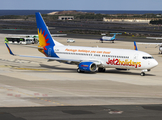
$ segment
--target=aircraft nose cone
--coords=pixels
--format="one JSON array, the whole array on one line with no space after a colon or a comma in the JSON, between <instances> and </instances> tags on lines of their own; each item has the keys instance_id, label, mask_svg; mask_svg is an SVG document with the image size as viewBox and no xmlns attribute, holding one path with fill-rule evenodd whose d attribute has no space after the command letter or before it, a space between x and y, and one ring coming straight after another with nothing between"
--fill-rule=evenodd
<instances>
[{"instance_id":1,"label":"aircraft nose cone","mask_svg":"<svg viewBox=\"0 0 162 120\"><path fill-rule=\"evenodd\" d=\"M154 67L158 65L158 63L155 59L154 63Z\"/></svg>"}]
</instances>

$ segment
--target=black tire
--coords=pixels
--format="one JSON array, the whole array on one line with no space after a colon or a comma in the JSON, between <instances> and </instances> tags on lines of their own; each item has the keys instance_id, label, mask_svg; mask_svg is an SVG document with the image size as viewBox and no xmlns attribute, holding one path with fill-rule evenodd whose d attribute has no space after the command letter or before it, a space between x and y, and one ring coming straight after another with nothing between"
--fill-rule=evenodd
<instances>
[{"instance_id":1,"label":"black tire","mask_svg":"<svg viewBox=\"0 0 162 120\"><path fill-rule=\"evenodd\" d=\"M81 73L81 71L78 67L77 72L80 73Z\"/></svg>"},{"instance_id":2,"label":"black tire","mask_svg":"<svg viewBox=\"0 0 162 120\"><path fill-rule=\"evenodd\" d=\"M105 68L103 68L102 72L105 72Z\"/></svg>"},{"instance_id":3,"label":"black tire","mask_svg":"<svg viewBox=\"0 0 162 120\"><path fill-rule=\"evenodd\" d=\"M101 43L103 43L103 40L100 40Z\"/></svg>"},{"instance_id":4,"label":"black tire","mask_svg":"<svg viewBox=\"0 0 162 120\"><path fill-rule=\"evenodd\" d=\"M77 71L79 73L84 73L86 71L83 71L78 68Z\"/></svg>"},{"instance_id":5,"label":"black tire","mask_svg":"<svg viewBox=\"0 0 162 120\"><path fill-rule=\"evenodd\" d=\"M105 68L100 68L99 66L98 71L99 72L105 72Z\"/></svg>"},{"instance_id":6,"label":"black tire","mask_svg":"<svg viewBox=\"0 0 162 120\"><path fill-rule=\"evenodd\" d=\"M145 73L143 72L141 72L141 76L145 76Z\"/></svg>"}]
</instances>

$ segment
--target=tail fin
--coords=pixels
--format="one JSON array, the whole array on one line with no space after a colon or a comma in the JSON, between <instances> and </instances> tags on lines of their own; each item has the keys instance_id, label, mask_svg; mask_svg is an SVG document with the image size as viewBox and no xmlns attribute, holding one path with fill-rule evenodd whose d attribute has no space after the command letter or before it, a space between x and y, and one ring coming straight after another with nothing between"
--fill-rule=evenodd
<instances>
[{"instance_id":1,"label":"tail fin","mask_svg":"<svg viewBox=\"0 0 162 120\"><path fill-rule=\"evenodd\" d=\"M44 21L40 13L38 11L36 14L35 12L36 18L37 26L39 41L39 47L53 46L58 45L64 45L54 40L53 39Z\"/></svg>"},{"instance_id":2,"label":"tail fin","mask_svg":"<svg viewBox=\"0 0 162 120\"><path fill-rule=\"evenodd\" d=\"M121 33L111 33L109 34L114 34L113 38L115 39L116 35L119 34L123 34Z\"/></svg>"},{"instance_id":3,"label":"tail fin","mask_svg":"<svg viewBox=\"0 0 162 120\"><path fill-rule=\"evenodd\" d=\"M115 39L116 35L117 34L114 34L113 39Z\"/></svg>"},{"instance_id":4,"label":"tail fin","mask_svg":"<svg viewBox=\"0 0 162 120\"><path fill-rule=\"evenodd\" d=\"M135 40L134 43L134 50L138 50Z\"/></svg>"}]
</instances>

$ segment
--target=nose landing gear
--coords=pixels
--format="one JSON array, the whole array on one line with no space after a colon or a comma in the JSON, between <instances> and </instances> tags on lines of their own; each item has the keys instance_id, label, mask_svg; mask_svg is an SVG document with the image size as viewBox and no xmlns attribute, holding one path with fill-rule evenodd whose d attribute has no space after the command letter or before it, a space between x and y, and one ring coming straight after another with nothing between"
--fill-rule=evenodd
<instances>
[{"instance_id":1,"label":"nose landing gear","mask_svg":"<svg viewBox=\"0 0 162 120\"><path fill-rule=\"evenodd\" d=\"M141 76L145 76L145 72L147 72L152 71L150 69L146 69L141 71Z\"/></svg>"}]
</instances>

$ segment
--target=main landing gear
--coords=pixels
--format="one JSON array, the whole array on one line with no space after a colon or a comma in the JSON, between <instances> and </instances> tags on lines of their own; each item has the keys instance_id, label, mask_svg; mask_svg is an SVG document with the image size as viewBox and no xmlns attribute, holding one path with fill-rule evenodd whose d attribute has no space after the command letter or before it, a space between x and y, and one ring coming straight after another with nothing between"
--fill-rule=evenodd
<instances>
[{"instance_id":1,"label":"main landing gear","mask_svg":"<svg viewBox=\"0 0 162 120\"><path fill-rule=\"evenodd\" d=\"M84 71L83 71L78 68L77 71L79 73L84 73Z\"/></svg>"},{"instance_id":2,"label":"main landing gear","mask_svg":"<svg viewBox=\"0 0 162 120\"><path fill-rule=\"evenodd\" d=\"M100 40L101 43L103 43L103 40Z\"/></svg>"},{"instance_id":3,"label":"main landing gear","mask_svg":"<svg viewBox=\"0 0 162 120\"><path fill-rule=\"evenodd\" d=\"M98 72L105 72L105 68L103 68L99 67L98 70Z\"/></svg>"},{"instance_id":4,"label":"main landing gear","mask_svg":"<svg viewBox=\"0 0 162 120\"><path fill-rule=\"evenodd\" d=\"M145 69L141 71L141 76L145 76L145 72L149 72L151 70L149 69Z\"/></svg>"},{"instance_id":5,"label":"main landing gear","mask_svg":"<svg viewBox=\"0 0 162 120\"><path fill-rule=\"evenodd\" d=\"M141 76L145 76L145 72L141 72Z\"/></svg>"}]
</instances>

